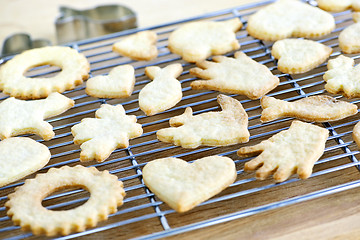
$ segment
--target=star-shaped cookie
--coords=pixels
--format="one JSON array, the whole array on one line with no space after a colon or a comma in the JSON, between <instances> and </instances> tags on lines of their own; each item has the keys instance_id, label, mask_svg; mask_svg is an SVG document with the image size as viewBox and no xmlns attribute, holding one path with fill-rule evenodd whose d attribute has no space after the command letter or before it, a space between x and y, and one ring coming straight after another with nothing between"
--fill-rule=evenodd
<instances>
[{"instance_id":1,"label":"star-shaped cookie","mask_svg":"<svg viewBox=\"0 0 360 240\"><path fill-rule=\"evenodd\" d=\"M0 138L3 139L23 134L36 134L40 136L45 140L49 140L53 138L55 134L53 131L53 127L47 122L42 120L50 117L58 115L64 112L74 106L74 102L72 99L68 98L61 94L56 92L57 93L51 93L46 99L38 100L32 100L28 101L24 100L20 100L13 97L7 99L0 103Z\"/></svg>"},{"instance_id":2,"label":"star-shaped cookie","mask_svg":"<svg viewBox=\"0 0 360 240\"><path fill-rule=\"evenodd\" d=\"M253 60L241 51L235 53L233 58L222 56L215 56L211 59L215 62L205 61L197 62L197 68L190 69L190 73L205 80L198 80L191 83L191 87L194 89L202 89L215 90L226 93L245 95L251 99L257 99L264 95L276 87L279 83L279 78L273 75L267 67Z\"/></svg>"},{"instance_id":3,"label":"star-shaped cookie","mask_svg":"<svg viewBox=\"0 0 360 240\"><path fill-rule=\"evenodd\" d=\"M82 119L80 123L75 125L70 129L74 137L74 144L81 144L80 161L89 161L94 160L101 162L108 158L111 153L117 148L126 148L129 144L129 139L141 136L143 132L141 125L136 122L136 115L126 115L124 108L120 105L114 106L107 104L103 104L95 113L96 118L88 118Z\"/></svg>"},{"instance_id":4,"label":"star-shaped cookie","mask_svg":"<svg viewBox=\"0 0 360 240\"><path fill-rule=\"evenodd\" d=\"M157 138L161 141L174 144L186 148L195 148L201 145L214 146L225 146L248 141L250 136L247 128L248 124L248 116L240 102L230 97L221 94L216 98L222 109L220 112L209 112L196 115L192 115L192 110L189 106L183 114L170 119L170 128L161 129L157 131Z\"/></svg>"},{"instance_id":5,"label":"star-shaped cookie","mask_svg":"<svg viewBox=\"0 0 360 240\"><path fill-rule=\"evenodd\" d=\"M360 97L360 64L354 67L355 63L353 59L342 55L341 55L336 58L328 61L327 70L323 76L323 79L326 81L325 88L329 93L335 94L340 93L348 98Z\"/></svg>"},{"instance_id":6,"label":"star-shaped cookie","mask_svg":"<svg viewBox=\"0 0 360 240\"><path fill-rule=\"evenodd\" d=\"M290 37L300 37L311 38L323 36L330 33L335 27L335 21L332 15L320 9L298 0L279 0L263 8L262 8L250 17L248 21L247 30L250 35L261 40L274 41Z\"/></svg>"}]
</instances>

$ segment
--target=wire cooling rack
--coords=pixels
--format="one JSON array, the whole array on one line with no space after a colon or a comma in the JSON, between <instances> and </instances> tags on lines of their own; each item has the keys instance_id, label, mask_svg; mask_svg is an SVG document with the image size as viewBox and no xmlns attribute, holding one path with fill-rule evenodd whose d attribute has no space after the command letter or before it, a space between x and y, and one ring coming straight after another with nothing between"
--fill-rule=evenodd
<instances>
[{"instance_id":1,"label":"wire cooling rack","mask_svg":"<svg viewBox=\"0 0 360 240\"><path fill-rule=\"evenodd\" d=\"M359 151L351 136L352 130L358 119L357 115L343 120L329 123L317 124L330 130L324 154L314 167L313 173L308 180L298 180L295 175L283 183L277 184L270 178L263 181L256 180L253 173L245 173L243 169L244 163L252 158L240 159L235 153L240 147L256 144L289 127L292 119L286 118L263 124L260 123L261 106L259 100L250 100L243 96L231 95L242 103L249 116L249 130L251 135L249 143L241 144L225 147L200 147L196 149L187 149L159 142L156 138L156 130L170 126L168 122L169 118L183 113L186 107L193 107L194 114L221 110L215 99L219 92L209 91L195 91L190 88L190 82L197 79L190 75L188 70L195 66L184 61L178 56L169 52L167 48L167 40L170 33L183 24L197 20L224 20L237 17L246 25L248 17L261 7L274 1L265 1L254 4L246 5L193 18L143 29L127 31L70 44L74 48L86 55L91 64L91 76L106 74L114 67L123 64L132 64L136 70L136 83L134 93L128 99L99 99L86 95L83 85L63 94L77 101L75 106L63 114L48 120L54 127L56 135L52 140L45 142L35 136L29 136L48 146L52 154L49 164L38 172L46 172L50 167L73 166L79 164L96 167L100 170L108 170L123 181L127 195L123 205L117 213L110 215L108 220L99 223L97 227L82 232L59 238L60 239L81 238L114 238L118 239L139 238L159 238L189 231L245 217L265 211L354 188L360 186L359 164L358 159ZM230 157L235 161L238 175L236 181L227 189L187 213L180 214L173 211L146 188L142 180L142 168L149 161L163 157L178 157L189 161L215 154ZM86 117L94 117L94 112L104 103L115 105L122 104L128 114L136 115L139 123L143 125L144 133L141 137L131 140L129 148L119 149L112 153L109 159L102 163L91 162L79 163L79 146L73 144L70 128ZM267 95L290 101L325 93L322 76L326 69L326 62L309 73L296 75L284 74L278 71L275 59L270 55L272 42L264 42L250 37L244 28L236 34L241 46L241 50L255 60L265 65L280 78L280 85ZM155 116L147 117L138 107L138 92L150 81L144 74L144 68L153 65L163 67L173 63L181 63L185 69L179 79L182 85L183 93L182 101L172 108ZM111 45L129 34L144 30L155 30L159 37L158 43L159 57L151 62L132 61L111 51ZM13 192L15 187L23 184L23 180L0 188L0 238L19 239L33 239L37 237L28 232L24 232L7 217L4 205L9 193ZM42 205L53 210L69 209L83 204L90 194L82 189L68 189L45 198ZM333 33L318 41L333 48L332 59L340 54L337 38L340 31L352 23L351 11L334 14L337 26ZM29 70L26 74L31 77L49 77L57 73L59 68L51 66L43 66ZM339 94L335 98L348 101ZM360 56L350 55L357 61ZM6 62L9 58L3 58L0 63ZM351 103L360 104L357 99ZM27 178L34 178L34 174Z\"/></svg>"}]
</instances>

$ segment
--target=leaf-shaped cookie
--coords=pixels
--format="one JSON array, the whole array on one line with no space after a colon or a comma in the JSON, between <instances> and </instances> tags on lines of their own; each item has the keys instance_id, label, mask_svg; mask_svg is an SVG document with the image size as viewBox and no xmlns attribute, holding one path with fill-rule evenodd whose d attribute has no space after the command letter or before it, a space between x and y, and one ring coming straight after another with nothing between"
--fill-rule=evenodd
<instances>
[{"instance_id":1,"label":"leaf-shaped cookie","mask_svg":"<svg viewBox=\"0 0 360 240\"><path fill-rule=\"evenodd\" d=\"M357 105L343 101L337 100L329 96L323 95L317 95L304 98L293 102L289 102L265 96L261 100L261 105L263 109L261 117L261 122L266 122L274 120L278 118L285 117L294 117L303 120L308 121L323 122L339 120L347 117L353 115L357 114Z\"/></svg>"},{"instance_id":2,"label":"leaf-shaped cookie","mask_svg":"<svg viewBox=\"0 0 360 240\"><path fill-rule=\"evenodd\" d=\"M328 11L338 12L343 11L347 9L351 8L355 11L360 11L360 0L317 0L318 6L322 9Z\"/></svg>"},{"instance_id":3,"label":"leaf-shaped cookie","mask_svg":"<svg viewBox=\"0 0 360 240\"><path fill-rule=\"evenodd\" d=\"M332 52L332 48L320 43L311 40L299 39L284 39L275 42L272 48L271 52L274 58L278 59L278 68L281 72L285 73L294 74L304 73L313 69L322 63L325 62Z\"/></svg>"},{"instance_id":4,"label":"leaf-shaped cookie","mask_svg":"<svg viewBox=\"0 0 360 240\"><path fill-rule=\"evenodd\" d=\"M267 67L253 60L241 51L235 53L233 58L222 56L215 56L211 59L215 62L205 61L196 62L198 67L190 69L190 73L196 76L208 80L199 80L191 83L191 87L194 89L204 89L215 90L227 93L231 93L245 95L251 99L257 99L264 95L276 87L279 83L278 77L274 76Z\"/></svg>"},{"instance_id":5,"label":"leaf-shaped cookie","mask_svg":"<svg viewBox=\"0 0 360 240\"><path fill-rule=\"evenodd\" d=\"M279 0L263 8L262 8L250 17L248 21L247 30L250 35L261 40L274 41L290 37L303 37L308 38L319 37L330 33L335 27L335 21L332 15L320 9L298 0Z\"/></svg>"},{"instance_id":6,"label":"leaf-shaped cookie","mask_svg":"<svg viewBox=\"0 0 360 240\"><path fill-rule=\"evenodd\" d=\"M114 106L107 104L103 104L95 113L96 118L85 118L81 120L81 123L74 125L71 129L74 139L74 144L81 144L80 161L89 161L94 160L101 162L108 158L111 153L117 148L126 148L129 144L129 139L141 136L143 132L141 125L136 122L136 116L132 115L126 115L124 108L120 105Z\"/></svg>"},{"instance_id":7,"label":"leaf-shaped cookie","mask_svg":"<svg viewBox=\"0 0 360 240\"><path fill-rule=\"evenodd\" d=\"M47 164L49 160L51 155L49 149L44 145L33 140L29 138L23 137L15 137L13 138L8 138L0 141L0 187L20 179L35 172L43 167Z\"/></svg>"},{"instance_id":8,"label":"leaf-shaped cookie","mask_svg":"<svg viewBox=\"0 0 360 240\"><path fill-rule=\"evenodd\" d=\"M325 88L328 92L333 94L342 93L345 97L349 98L360 97L360 64L354 67L355 63L353 59L342 55L341 55L336 58L328 61L327 70L323 76L323 79L326 81Z\"/></svg>"},{"instance_id":9,"label":"leaf-shaped cookie","mask_svg":"<svg viewBox=\"0 0 360 240\"><path fill-rule=\"evenodd\" d=\"M134 86L135 82L134 69L132 65L124 65L113 68L107 76L98 76L88 79L86 83L86 93L91 96L102 98L124 98L129 97L132 93Z\"/></svg>"},{"instance_id":10,"label":"leaf-shaped cookie","mask_svg":"<svg viewBox=\"0 0 360 240\"><path fill-rule=\"evenodd\" d=\"M47 122L42 120L60 114L71 108L74 104L73 100L64 96L56 92L50 94L46 99L26 101L17 99L12 97L7 99L0 103L0 138L2 139L18 135L30 133L39 135L45 140L49 140L54 137L53 127Z\"/></svg>"},{"instance_id":11,"label":"leaf-shaped cookie","mask_svg":"<svg viewBox=\"0 0 360 240\"><path fill-rule=\"evenodd\" d=\"M170 119L170 128L161 129L157 131L157 138L161 141L175 144L184 148L195 148L201 145L214 146L223 146L246 142L249 140L249 133L247 128L248 124L248 116L245 111L240 102L230 97L220 94L217 98L218 102L222 108L222 112L209 112L196 115L192 115L192 110L189 106L183 114Z\"/></svg>"},{"instance_id":12,"label":"leaf-shaped cookie","mask_svg":"<svg viewBox=\"0 0 360 240\"><path fill-rule=\"evenodd\" d=\"M234 182L237 175L235 165L232 159L227 157L215 156L210 156L199 159L192 163L187 163L187 162L177 158L164 158L155 160L148 163L143 170L143 179L147 187L158 197L172 208L178 212L184 212L190 210L200 203L206 200L220 192Z\"/></svg>"},{"instance_id":13,"label":"leaf-shaped cookie","mask_svg":"<svg viewBox=\"0 0 360 240\"><path fill-rule=\"evenodd\" d=\"M181 84L176 78L181 74L183 69L181 65L177 63L169 65L162 69L156 66L145 67L145 74L153 81L148 84L140 91L139 96L139 105L140 109L144 111L146 115L150 116L155 114L166 110L174 106L181 100L182 96L182 89Z\"/></svg>"},{"instance_id":14,"label":"leaf-shaped cookie","mask_svg":"<svg viewBox=\"0 0 360 240\"><path fill-rule=\"evenodd\" d=\"M240 45L236 38L235 32L241 29L242 25L241 21L237 17L226 21L214 22L209 21L193 22L185 24L170 34L168 41L168 47L170 51L179 55L186 61L191 62L195 62L203 60L212 55L217 55L224 54L231 51L239 49Z\"/></svg>"},{"instance_id":15,"label":"leaf-shaped cookie","mask_svg":"<svg viewBox=\"0 0 360 240\"><path fill-rule=\"evenodd\" d=\"M156 46L157 36L156 32L150 31L143 31L129 36L120 41L113 44L113 51L130 58L136 60L144 60L149 61L156 58L158 54L158 51Z\"/></svg>"},{"instance_id":16,"label":"leaf-shaped cookie","mask_svg":"<svg viewBox=\"0 0 360 240\"><path fill-rule=\"evenodd\" d=\"M285 181L292 174L296 172L301 179L306 179L311 175L314 164L321 156L325 148L325 143L329 134L328 130L311 124L295 120L292 123L289 129L280 132L268 139L254 146L239 148L238 155L242 157L252 156L260 154L259 156L251 160L245 164L245 171L252 171L260 167L256 172L256 178L262 180L275 171L274 178L277 182Z\"/></svg>"},{"instance_id":17,"label":"leaf-shaped cookie","mask_svg":"<svg viewBox=\"0 0 360 240\"><path fill-rule=\"evenodd\" d=\"M357 13L353 13L353 19L356 23L351 25L347 27L340 33L338 38L340 47L343 52L348 54L359 53L360 51L360 12L355 12Z\"/></svg>"}]
</instances>

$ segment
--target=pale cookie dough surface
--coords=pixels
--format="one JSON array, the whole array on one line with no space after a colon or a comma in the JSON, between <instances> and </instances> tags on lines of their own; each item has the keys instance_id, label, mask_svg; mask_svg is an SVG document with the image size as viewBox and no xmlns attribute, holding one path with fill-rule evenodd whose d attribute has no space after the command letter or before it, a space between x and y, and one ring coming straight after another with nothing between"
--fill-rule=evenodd
<instances>
[{"instance_id":1,"label":"pale cookie dough surface","mask_svg":"<svg viewBox=\"0 0 360 240\"><path fill-rule=\"evenodd\" d=\"M218 102L223 110L219 112L209 112L196 115L192 115L192 110L189 106L183 114L170 119L170 128L161 129L157 131L157 138L161 141L174 144L186 148L195 148L201 145L214 146L225 146L249 141L248 122L248 116L240 102L230 97L223 95L218 95Z\"/></svg>"},{"instance_id":2,"label":"pale cookie dough surface","mask_svg":"<svg viewBox=\"0 0 360 240\"><path fill-rule=\"evenodd\" d=\"M39 135L45 140L49 140L54 137L53 127L47 122L43 120L50 117L58 115L64 112L74 106L74 101L59 93L51 93L46 99L26 101L17 99L12 97L7 99L0 103L0 138L3 139L18 135L30 133Z\"/></svg>"},{"instance_id":3,"label":"pale cookie dough surface","mask_svg":"<svg viewBox=\"0 0 360 240\"><path fill-rule=\"evenodd\" d=\"M278 118L287 117L294 117L303 120L307 121L322 122L333 121L338 120L357 114L357 105L343 101L337 100L329 96L323 95L317 95L304 98L293 102L289 102L265 96L261 100L261 105L263 109L261 116L261 121L266 122L274 120Z\"/></svg>"},{"instance_id":4,"label":"pale cookie dough surface","mask_svg":"<svg viewBox=\"0 0 360 240\"><path fill-rule=\"evenodd\" d=\"M95 97L104 98L124 98L129 97L132 93L134 88L135 80L134 69L132 65L122 65L117 67L116 67L111 70L108 75L104 76L98 76L88 79L86 83L86 93L91 96Z\"/></svg>"},{"instance_id":5,"label":"pale cookie dough surface","mask_svg":"<svg viewBox=\"0 0 360 240\"><path fill-rule=\"evenodd\" d=\"M248 33L255 38L268 41L274 41L290 37L302 37L309 38L320 37L330 33L335 27L335 21L332 15L320 9L298 0L278 0L276 2L262 8L249 18L247 28Z\"/></svg>"},{"instance_id":6,"label":"pale cookie dough surface","mask_svg":"<svg viewBox=\"0 0 360 240\"><path fill-rule=\"evenodd\" d=\"M351 25L347 27L340 33L338 38L340 47L343 52L349 54L360 53L360 14L358 11L357 13L353 13L353 19L356 23Z\"/></svg>"},{"instance_id":7,"label":"pale cookie dough surface","mask_svg":"<svg viewBox=\"0 0 360 240\"><path fill-rule=\"evenodd\" d=\"M212 55L220 55L240 48L240 45L236 37L235 33L241 29L242 25L241 21L237 18L236 18L225 21L215 22L208 21L187 23L182 26L170 34L168 41L168 47L170 51L181 56L185 61L192 62L201 61Z\"/></svg>"},{"instance_id":8,"label":"pale cookie dough surface","mask_svg":"<svg viewBox=\"0 0 360 240\"><path fill-rule=\"evenodd\" d=\"M37 99L46 97L53 92L62 92L73 89L78 85L82 84L84 80L88 78L88 73L90 69L89 63L84 55L69 47L59 46L52 46L50 47L37 48L25 51L10 60L0 67L0 90L13 97L24 99ZM23 76L25 72L33 67L40 66L42 65L53 65L61 68L61 71L53 77L46 78L36 77L31 78Z\"/></svg>"},{"instance_id":9,"label":"pale cookie dough surface","mask_svg":"<svg viewBox=\"0 0 360 240\"><path fill-rule=\"evenodd\" d=\"M0 187L4 186L8 184L16 181L39 170L47 164L51 156L49 149L44 145L33 140L29 138L23 137L17 137L15 138L10 138L0 141Z\"/></svg>"},{"instance_id":10,"label":"pale cookie dough surface","mask_svg":"<svg viewBox=\"0 0 360 240\"><path fill-rule=\"evenodd\" d=\"M317 0L318 6L322 9L327 11L338 12L343 11L347 9L351 8L355 11L360 11L360 0Z\"/></svg>"},{"instance_id":11,"label":"pale cookie dough surface","mask_svg":"<svg viewBox=\"0 0 360 240\"><path fill-rule=\"evenodd\" d=\"M351 58L341 55L336 58L328 61L327 70L323 76L323 79L326 81L325 88L329 93L335 94L340 93L348 98L360 97L360 64L354 67L355 61Z\"/></svg>"},{"instance_id":12,"label":"pale cookie dough surface","mask_svg":"<svg viewBox=\"0 0 360 240\"><path fill-rule=\"evenodd\" d=\"M246 163L244 169L246 171L253 171L257 169L256 174L257 179L263 180L275 171L273 177L276 182L282 182L289 178L295 171L301 179L306 179L311 175L314 164L321 156L323 153L325 148L325 144L329 134L327 129L310 124L295 120L292 123L289 129L279 132L267 140L263 141L255 146L243 147L239 149L238 154L241 157L246 157L260 154L260 155Z\"/></svg>"},{"instance_id":13,"label":"pale cookie dough surface","mask_svg":"<svg viewBox=\"0 0 360 240\"><path fill-rule=\"evenodd\" d=\"M99 221L106 220L109 214L117 212L117 207L122 205L125 194L122 182L118 180L117 176L111 174L106 170L101 172L93 167L88 168L78 165L74 167L65 166L60 168L51 168L47 173L39 174L33 179L26 180L24 185L16 189L15 193L8 195L9 199L5 205L8 209L7 214L11 218L15 225L19 225L23 231L31 231L35 235L44 235L48 236L65 235L75 232L82 232L88 227L95 227ZM42 200L55 191L72 187L80 187L90 192L90 198L83 204L75 208L68 210L55 211L47 209L42 206Z\"/></svg>"},{"instance_id":14,"label":"pale cookie dough surface","mask_svg":"<svg viewBox=\"0 0 360 240\"><path fill-rule=\"evenodd\" d=\"M83 118L80 123L75 125L71 129L72 134L74 137L74 143L81 145L80 161L89 161L94 160L101 162L108 158L113 151L118 148L125 148L129 146L129 139L135 138L141 136L143 132L141 125L136 122L136 115L126 115L124 108L120 105L114 106L107 104L103 104L95 113L96 118Z\"/></svg>"},{"instance_id":15,"label":"pale cookie dough surface","mask_svg":"<svg viewBox=\"0 0 360 240\"><path fill-rule=\"evenodd\" d=\"M149 61L156 58L158 54L158 50L156 46L157 36L156 32L150 31L142 31L127 37L118 42L114 43L112 48L114 52L116 52L120 54L128 57L134 60L142 60Z\"/></svg>"},{"instance_id":16,"label":"pale cookie dough surface","mask_svg":"<svg viewBox=\"0 0 360 240\"><path fill-rule=\"evenodd\" d=\"M281 72L291 74L295 74L304 73L309 71L313 69L322 63L325 62L332 52L332 48L320 43L311 40L299 39L284 39L275 42L272 48L271 54L278 60L278 68Z\"/></svg>"},{"instance_id":17,"label":"pale cookie dough surface","mask_svg":"<svg viewBox=\"0 0 360 240\"><path fill-rule=\"evenodd\" d=\"M360 148L360 122L358 122L355 126L353 130L353 134L352 135L354 140L359 148Z\"/></svg>"},{"instance_id":18,"label":"pale cookie dough surface","mask_svg":"<svg viewBox=\"0 0 360 240\"><path fill-rule=\"evenodd\" d=\"M235 181L237 175L235 165L232 159L227 157L215 156L209 156L197 160L192 163L188 163L178 158L164 158L155 160L148 163L143 170L143 179L147 187L158 197L172 208L178 212L183 212L188 211L204 201L212 197L226 188Z\"/></svg>"},{"instance_id":19,"label":"pale cookie dough surface","mask_svg":"<svg viewBox=\"0 0 360 240\"><path fill-rule=\"evenodd\" d=\"M182 96L182 89L181 84L176 78L180 76L183 70L181 64L175 63L162 68L155 66L145 67L145 74L153 81L149 83L140 91L138 100L140 109L148 116L154 115L154 114L162 112L174 106L181 100Z\"/></svg>"},{"instance_id":20,"label":"pale cookie dough surface","mask_svg":"<svg viewBox=\"0 0 360 240\"><path fill-rule=\"evenodd\" d=\"M279 83L278 77L274 76L267 67L253 60L244 53L242 52L236 52L233 58L222 56L215 56L212 58L213 62L207 61L203 61L197 62L197 68L190 69L190 73L205 80L198 80L191 83L191 87L194 89L202 89L215 90L226 93L238 94L245 95L251 99L257 99L264 95L276 87Z\"/></svg>"}]
</instances>

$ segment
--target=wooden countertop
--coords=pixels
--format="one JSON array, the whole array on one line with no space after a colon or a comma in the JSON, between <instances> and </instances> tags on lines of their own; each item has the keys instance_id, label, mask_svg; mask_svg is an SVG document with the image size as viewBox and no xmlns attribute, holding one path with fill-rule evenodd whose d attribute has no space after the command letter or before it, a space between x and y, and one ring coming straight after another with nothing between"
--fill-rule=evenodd
<instances>
[{"instance_id":1,"label":"wooden countertop","mask_svg":"<svg viewBox=\"0 0 360 240\"><path fill-rule=\"evenodd\" d=\"M171 237L168 239L285 239L360 239L360 197L360 190L356 188L328 196L261 213L256 215ZM27 32L34 38L47 38L56 44L54 20L58 14L58 6L63 5L84 9L101 4L112 3L124 4L137 12L139 26L144 27L159 24L236 6L255 1L247 0L184 0L178 1L158 0L154 1L142 0L127 1L123 0L114 0L107 2L100 0L54 0L50 1L44 0L0 0L0 44L9 35L20 32Z\"/></svg>"}]
</instances>

